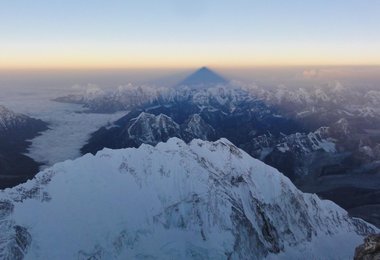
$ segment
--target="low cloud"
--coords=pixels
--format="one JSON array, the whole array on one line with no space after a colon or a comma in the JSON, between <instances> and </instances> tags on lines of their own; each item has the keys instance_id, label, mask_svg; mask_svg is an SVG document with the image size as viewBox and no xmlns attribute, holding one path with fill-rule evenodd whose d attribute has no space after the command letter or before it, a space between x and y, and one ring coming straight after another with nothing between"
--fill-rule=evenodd
<instances>
[{"instance_id":1,"label":"low cloud","mask_svg":"<svg viewBox=\"0 0 380 260\"><path fill-rule=\"evenodd\" d=\"M303 78L315 78L319 76L319 70L315 69L312 69L308 70L304 70L302 74Z\"/></svg>"}]
</instances>

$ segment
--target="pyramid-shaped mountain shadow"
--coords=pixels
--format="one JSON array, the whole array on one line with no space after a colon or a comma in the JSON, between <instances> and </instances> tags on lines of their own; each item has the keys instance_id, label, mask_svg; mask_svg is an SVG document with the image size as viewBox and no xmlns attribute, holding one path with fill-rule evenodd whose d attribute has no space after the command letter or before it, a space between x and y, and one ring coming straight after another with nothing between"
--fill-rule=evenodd
<instances>
[{"instance_id":1,"label":"pyramid-shaped mountain shadow","mask_svg":"<svg viewBox=\"0 0 380 260\"><path fill-rule=\"evenodd\" d=\"M228 80L227 80L215 72L206 67L202 67L190 75L182 81L176 85L178 87L185 86L193 88L197 88L214 86L220 84L224 84L228 83Z\"/></svg>"}]
</instances>

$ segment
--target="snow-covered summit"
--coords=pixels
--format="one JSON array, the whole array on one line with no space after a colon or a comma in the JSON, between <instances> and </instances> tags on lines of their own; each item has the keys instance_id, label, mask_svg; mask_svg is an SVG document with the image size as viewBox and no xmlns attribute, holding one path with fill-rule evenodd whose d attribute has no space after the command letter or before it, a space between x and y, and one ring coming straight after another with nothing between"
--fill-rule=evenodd
<instances>
[{"instance_id":1,"label":"snow-covered summit","mask_svg":"<svg viewBox=\"0 0 380 260\"><path fill-rule=\"evenodd\" d=\"M160 143L156 146L144 145L137 149L133 148L118 150L103 149L94 156L88 154L76 160L63 162L41 172L32 180L17 187L0 192L0 259L7 259L108 259L138 259L143 258L172 259L261 259L265 257L278 259L317 258L321 259L352 257L356 245L360 244L365 234L377 231L374 227L360 220L350 218L345 211L332 202L320 200L317 196L300 192L289 180L276 170L253 158L225 139L214 142L194 140L188 145L178 138L171 138L165 143Z\"/></svg>"},{"instance_id":2,"label":"snow-covered summit","mask_svg":"<svg viewBox=\"0 0 380 260\"><path fill-rule=\"evenodd\" d=\"M0 131L6 131L11 129L15 127L19 127L21 125L26 123L28 119L28 117L24 115L20 114L18 114L12 111L1 105L0 106Z\"/></svg>"},{"instance_id":3,"label":"snow-covered summit","mask_svg":"<svg viewBox=\"0 0 380 260\"><path fill-rule=\"evenodd\" d=\"M156 116L149 113L143 112L136 118L131 120L131 125L127 128L128 138L135 139L136 143L140 144L144 143L149 144L157 144L161 140L166 140L174 136L179 136L180 129L179 125L166 115L160 114Z\"/></svg>"}]
</instances>

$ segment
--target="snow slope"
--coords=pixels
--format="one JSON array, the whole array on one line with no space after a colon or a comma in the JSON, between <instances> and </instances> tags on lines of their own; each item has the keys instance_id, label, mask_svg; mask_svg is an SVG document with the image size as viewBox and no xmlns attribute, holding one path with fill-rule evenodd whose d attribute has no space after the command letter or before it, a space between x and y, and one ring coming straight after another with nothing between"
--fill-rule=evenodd
<instances>
[{"instance_id":1,"label":"snow slope","mask_svg":"<svg viewBox=\"0 0 380 260\"><path fill-rule=\"evenodd\" d=\"M139 149L132 148L117 150L104 149L95 156L88 154L78 159L57 164L41 172L32 180L22 185L0 192L0 258L53 259L246 259L261 259L265 257L277 259L348 259L353 256L355 247L361 243L364 235L378 230L363 221L350 218L345 211L330 201L322 201L317 196L300 192L289 180L276 170L253 158L225 139L214 142L194 140L188 145L178 138L170 138L167 143L160 143L156 146L142 145Z\"/></svg>"}]
</instances>

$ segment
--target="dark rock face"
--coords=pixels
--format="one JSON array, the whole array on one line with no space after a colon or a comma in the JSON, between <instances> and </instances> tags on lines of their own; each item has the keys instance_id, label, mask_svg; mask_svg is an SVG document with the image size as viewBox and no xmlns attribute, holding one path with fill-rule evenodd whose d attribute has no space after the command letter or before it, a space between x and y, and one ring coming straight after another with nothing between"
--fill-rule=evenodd
<instances>
[{"instance_id":1,"label":"dark rock face","mask_svg":"<svg viewBox=\"0 0 380 260\"><path fill-rule=\"evenodd\" d=\"M14 221L10 221L8 218L12 213L14 209L13 203L9 200L0 200L0 229L11 228L9 232L5 232L0 235L0 259L14 259L19 260L24 259L24 256L28 249L31 244L32 238L30 234L25 227L15 225ZM6 243L6 247L2 246Z\"/></svg>"},{"instance_id":2,"label":"dark rock face","mask_svg":"<svg viewBox=\"0 0 380 260\"><path fill-rule=\"evenodd\" d=\"M16 245L17 245L14 250L15 256L17 258L23 258L24 253L26 252L31 243L32 239L31 235L30 235L25 227L22 227L17 225L15 226L14 227L15 233L15 237Z\"/></svg>"},{"instance_id":3,"label":"dark rock face","mask_svg":"<svg viewBox=\"0 0 380 260\"><path fill-rule=\"evenodd\" d=\"M29 157L24 155L30 143L28 140L33 138L43 131L47 129L47 125L45 122L23 115L15 113L1 106L0 107L0 189L2 189L15 186L33 177L38 172L39 164Z\"/></svg>"},{"instance_id":4,"label":"dark rock face","mask_svg":"<svg viewBox=\"0 0 380 260\"><path fill-rule=\"evenodd\" d=\"M39 164L29 157L19 153L11 152L9 153L5 151L0 153L0 189L4 189L6 188L13 187L30 179L37 173L38 173L40 164Z\"/></svg>"},{"instance_id":5,"label":"dark rock face","mask_svg":"<svg viewBox=\"0 0 380 260\"><path fill-rule=\"evenodd\" d=\"M14 206L11 202L12 201L6 200L0 200L0 220L3 219L8 216L13 212Z\"/></svg>"},{"instance_id":6,"label":"dark rock face","mask_svg":"<svg viewBox=\"0 0 380 260\"><path fill-rule=\"evenodd\" d=\"M380 258L380 234L374 234L376 235L371 235L366 238L365 237L364 243L356 248L355 253L354 260L379 260Z\"/></svg>"},{"instance_id":7,"label":"dark rock face","mask_svg":"<svg viewBox=\"0 0 380 260\"><path fill-rule=\"evenodd\" d=\"M10 237L3 237L4 241L2 242L7 243L7 245L6 250L0 250L0 258L3 259L21 260L24 259L26 253L32 241L32 238L30 234L25 227L14 225L13 228L13 232L10 234L6 234ZM2 240L1 242L0 240L0 246L1 244ZM7 223L10 224L14 224L12 223Z\"/></svg>"}]
</instances>

